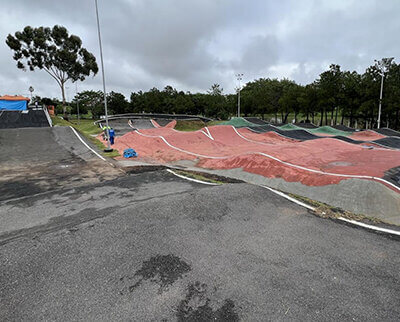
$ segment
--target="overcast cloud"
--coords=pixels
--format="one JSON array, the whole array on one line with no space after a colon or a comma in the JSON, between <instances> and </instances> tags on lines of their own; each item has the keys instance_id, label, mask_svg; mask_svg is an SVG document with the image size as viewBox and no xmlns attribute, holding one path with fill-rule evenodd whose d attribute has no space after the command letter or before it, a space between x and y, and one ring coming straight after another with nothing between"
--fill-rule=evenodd
<instances>
[{"instance_id":1,"label":"overcast cloud","mask_svg":"<svg viewBox=\"0 0 400 322\"><path fill-rule=\"evenodd\" d=\"M311 82L332 63L336 63L347 69L362 72L377 59L384 57L395 57L399 62L400 43L398 39L400 28L400 0L284 0L280 1L254 0L98 0L104 51L107 89L122 92L128 97L132 91L145 90L155 87L161 89L167 85L171 85L181 90L205 91L214 83L220 83L226 93L233 92L236 85L235 73L244 73L244 82L261 77L291 78L302 84ZM10 50L5 43L6 36L28 25L32 27L62 25L82 39L83 45L99 59L94 0L24 0L3 1L0 13L0 94L17 94L28 95L28 89L31 84L35 89L34 95L60 97L60 92L56 84L44 71L26 72L17 69ZM101 73L78 84L79 89L101 89ZM75 84L68 83L67 100L75 94Z\"/></svg>"}]
</instances>

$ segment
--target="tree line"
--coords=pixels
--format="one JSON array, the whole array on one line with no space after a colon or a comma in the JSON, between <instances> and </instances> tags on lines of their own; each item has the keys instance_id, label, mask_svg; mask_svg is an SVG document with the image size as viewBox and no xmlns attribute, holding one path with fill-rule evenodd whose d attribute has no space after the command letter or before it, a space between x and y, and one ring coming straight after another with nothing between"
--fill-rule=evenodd
<instances>
[{"instance_id":1,"label":"tree line","mask_svg":"<svg viewBox=\"0 0 400 322\"><path fill-rule=\"evenodd\" d=\"M318 125L342 124L358 127L376 127L377 123L381 78L381 72L377 65L369 66L363 74L347 71L342 71L339 65L333 64L313 82L303 86L289 79L281 79L261 78L246 83L241 90L241 116L257 116L276 123L299 122L311 122ZM160 113L202 115L208 117L219 119L226 119L237 114L237 94L224 94L220 84L213 84L207 93L194 93L179 91L171 86L167 86L161 90L154 88L147 91L132 92L128 100L123 94L113 91L107 94L107 100L110 114L137 113ZM398 129L400 125L400 65L392 61L384 77L381 125ZM80 111L83 115L90 111L93 118L97 118L104 114L103 95L101 91L84 91L77 94L70 104L70 113L76 114L76 102L79 101ZM58 103L53 100L45 99L43 103Z\"/></svg>"},{"instance_id":2,"label":"tree line","mask_svg":"<svg viewBox=\"0 0 400 322\"><path fill-rule=\"evenodd\" d=\"M363 74L347 71L342 71L339 65L333 64L313 82L304 86L288 79L280 79L262 78L248 82L241 90L241 111L244 116L255 115L278 123L297 122L312 122L320 125L337 124L344 124L356 127L376 127L378 120L378 110L382 76L384 74L384 81L381 120L381 125L398 129L400 125L400 65L395 63L392 58L384 58L379 62L367 68ZM58 101L46 98L41 101L46 104L58 105L64 115L68 112L75 114L78 101L83 115L89 111L94 119L103 114L103 94L99 91L85 91L80 93L69 103L70 107L66 109L65 85L67 81L84 81L86 77L97 74L98 70L95 56L82 46L82 41L77 35L70 35L65 27L56 25L52 28L46 27L33 28L29 26L6 37L6 43L13 52L13 57L19 69L32 71L38 69L46 71L59 85L62 96L62 105ZM115 92L108 93L107 98L110 114L119 114L132 112L167 113L202 115L213 118L226 119L236 114L237 106L237 94L225 94L219 84L213 84L207 93L194 93L179 91L170 85L161 90L153 88L148 91L132 92L128 101L123 94Z\"/></svg>"}]
</instances>

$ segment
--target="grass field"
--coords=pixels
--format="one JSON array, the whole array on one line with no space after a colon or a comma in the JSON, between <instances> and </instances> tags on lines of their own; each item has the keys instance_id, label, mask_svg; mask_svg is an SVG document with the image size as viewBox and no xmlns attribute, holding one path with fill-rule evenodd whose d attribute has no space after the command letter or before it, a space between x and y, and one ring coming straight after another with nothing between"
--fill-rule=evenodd
<instances>
[{"instance_id":1,"label":"grass field","mask_svg":"<svg viewBox=\"0 0 400 322\"><path fill-rule=\"evenodd\" d=\"M175 129L179 131L195 131L205 127L206 126L210 126L217 125L223 122L224 121L213 121L206 123L202 121L190 120L189 121L185 120L177 120L177 125L176 123Z\"/></svg>"}]
</instances>

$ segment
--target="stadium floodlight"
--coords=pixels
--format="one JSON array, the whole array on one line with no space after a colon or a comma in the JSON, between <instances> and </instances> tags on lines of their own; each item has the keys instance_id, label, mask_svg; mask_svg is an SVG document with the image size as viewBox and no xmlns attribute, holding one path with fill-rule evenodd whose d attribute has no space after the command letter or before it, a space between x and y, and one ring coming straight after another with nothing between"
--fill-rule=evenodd
<instances>
[{"instance_id":1,"label":"stadium floodlight","mask_svg":"<svg viewBox=\"0 0 400 322\"><path fill-rule=\"evenodd\" d=\"M31 104L32 102L32 96L34 89L31 85L29 88L29 89L31 96Z\"/></svg>"},{"instance_id":2,"label":"stadium floodlight","mask_svg":"<svg viewBox=\"0 0 400 322\"><path fill-rule=\"evenodd\" d=\"M238 90L238 109L237 116L240 117L240 97L241 85L241 81L243 78L243 74L241 73L239 73L234 76L236 76L239 83Z\"/></svg>"},{"instance_id":3,"label":"stadium floodlight","mask_svg":"<svg viewBox=\"0 0 400 322\"><path fill-rule=\"evenodd\" d=\"M103 86L104 100L105 112L106 130L107 148L103 150L106 152L109 152L113 151L110 144L110 137L109 130L108 117L107 102L106 93L105 78L104 65L103 60L102 45L101 40L100 25L99 20L98 7L97 0L95 0L95 5L97 22L98 36L99 41L100 57L101 61L102 77Z\"/></svg>"},{"instance_id":4,"label":"stadium floodlight","mask_svg":"<svg viewBox=\"0 0 400 322\"><path fill-rule=\"evenodd\" d=\"M389 70L390 65L391 65L394 58L392 57L390 58L383 58L380 60L375 60L374 59L376 68L378 69L381 75L381 84L380 93L379 104L378 115L377 126L378 130L380 128L381 120L381 110L383 94L383 87L385 72L386 74Z\"/></svg>"}]
</instances>

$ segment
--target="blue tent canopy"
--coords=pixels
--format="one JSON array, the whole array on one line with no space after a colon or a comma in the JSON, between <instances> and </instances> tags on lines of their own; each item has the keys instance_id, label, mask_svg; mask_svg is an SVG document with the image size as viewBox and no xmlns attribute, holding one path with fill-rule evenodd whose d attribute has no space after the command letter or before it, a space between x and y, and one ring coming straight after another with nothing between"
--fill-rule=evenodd
<instances>
[{"instance_id":1,"label":"blue tent canopy","mask_svg":"<svg viewBox=\"0 0 400 322\"><path fill-rule=\"evenodd\" d=\"M27 108L27 101L25 100L0 100L0 110L26 110Z\"/></svg>"}]
</instances>

